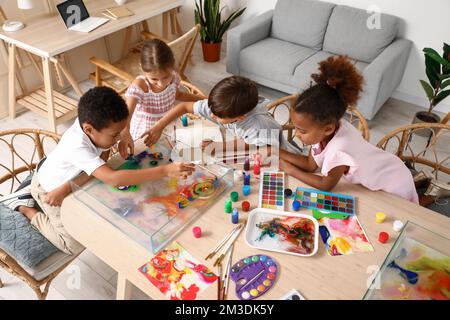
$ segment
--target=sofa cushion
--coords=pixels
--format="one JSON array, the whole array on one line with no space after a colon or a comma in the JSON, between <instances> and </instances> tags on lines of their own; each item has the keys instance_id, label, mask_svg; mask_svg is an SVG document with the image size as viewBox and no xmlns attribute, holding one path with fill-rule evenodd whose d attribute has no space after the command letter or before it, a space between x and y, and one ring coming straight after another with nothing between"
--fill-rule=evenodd
<instances>
[{"instance_id":1,"label":"sofa cushion","mask_svg":"<svg viewBox=\"0 0 450 320\"><path fill-rule=\"evenodd\" d=\"M278 0L275 7L272 22L271 37L287 41L317 50L322 49L322 45L329 18L335 4L320 1L306 0Z\"/></svg>"},{"instance_id":2,"label":"sofa cushion","mask_svg":"<svg viewBox=\"0 0 450 320\"><path fill-rule=\"evenodd\" d=\"M288 42L272 38L267 38L263 40L245 48L240 52L239 67L244 72L254 74L275 81L290 84L296 67L303 61L314 54L316 51L305 47Z\"/></svg>"},{"instance_id":3,"label":"sofa cushion","mask_svg":"<svg viewBox=\"0 0 450 320\"><path fill-rule=\"evenodd\" d=\"M309 87L312 80L311 75L318 72L319 63L329 57L334 56L334 54L324 51L319 51L305 60L299 65L296 68L294 74L294 83L291 85L297 86L300 90L304 90ZM364 62L360 61L354 60L355 66L361 73L368 64Z\"/></svg>"},{"instance_id":4,"label":"sofa cushion","mask_svg":"<svg viewBox=\"0 0 450 320\"><path fill-rule=\"evenodd\" d=\"M367 13L366 10L358 9L346 6L336 6L331 15L325 35L323 46L323 50L337 54L346 55L354 59L369 63L375 59L396 37L398 29L398 18L387 14L380 14L380 28L369 28L371 20L372 13Z\"/></svg>"}]
</instances>

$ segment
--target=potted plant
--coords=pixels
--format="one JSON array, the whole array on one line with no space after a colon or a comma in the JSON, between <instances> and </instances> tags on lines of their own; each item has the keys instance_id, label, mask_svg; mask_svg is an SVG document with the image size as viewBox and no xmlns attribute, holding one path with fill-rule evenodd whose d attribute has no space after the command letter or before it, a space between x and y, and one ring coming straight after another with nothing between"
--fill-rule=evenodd
<instances>
[{"instance_id":1,"label":"potted plant","mask_svg":"<svg viewBox=\"0 0 450 320\"><path fill-rule=\"evenodd\" d=\"M220 9L220 0L199 0L199 2L196 0L195 19L195 23L201 25L200 34L202 45L204 60L208 62L215 62L220 60L220 55L222 38L224 34L229 28L232 22L237 18L242 15L246 8L234 11L227 18L222 21L222 12L224 8Z\"/></svg>"},{"instance_id":2,"label":"potted plant","mask_svg":"<svg viewBox=\"0 0 450 320\"><path fill-rule=\"evenodd\" d=\"M427 96L429 103L428 111L421 111L416 113L414 118L413 123L427 122L435 123L440 122L440 117L436 114L432 112L434 107L450 95L450 89L444 90L446 87L450 86L450 46L444 42L443 51L443 55L441 56L434 50L430 48L424 48L423 50L425 57L426 74L429 81L419 80Z\"/></svg>"}]
</instances>

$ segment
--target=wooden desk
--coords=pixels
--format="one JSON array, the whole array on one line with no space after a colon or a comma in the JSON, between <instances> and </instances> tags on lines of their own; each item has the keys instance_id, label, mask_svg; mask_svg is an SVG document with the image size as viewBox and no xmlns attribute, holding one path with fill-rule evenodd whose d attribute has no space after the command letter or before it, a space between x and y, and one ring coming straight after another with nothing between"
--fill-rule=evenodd
<instances>
[{"instance_id":1,"label":"wooden desk","mask_svg":"<svg viewBox=\"0 0 450 320\"><path fill-rule=\"evenodd\" d=\"M351 184L342 180L332 192L357 196L358 217L375 249L374 253L357 254L346 256L328 256L321 241L318 252L315 256L307 258L254 249L245 244L243 231L235 243L233 263L249 255L264 254L272 256L280 265L280 274L276 285L261 299L278 299L293 288L297 289L308 299L361 299L376 272L375 265L380 267L399 234L392 230L392 222L397 219L405 222L409 220L450 239L450 219L444 216L384 192L373 192L360 186ZM117 299L129 298L132 284L154 299L166 299L137 269L153 256L152 252L135 242L71 195L64 202L62 208L62 221L68 232L92 252L118 272ZM224 213L224 202L230 190L194 223L203 229L203 236L199 239L194 238L191 230L193 226L188 227L178 236L177 241L191 254L211 268L214 260L203 261L205 257L232 228L231 215ZM258 181L251 179L251 195L244 199L250 201L253 209L258 201ZM200 295L199 299L217 299L217 285L213 284ZM287 177L285 183L286 187L294 188L306 185L291 177ZM386 223L381 224L375 223L375 214L378 210L387 213ZM377 240L380 231L387 231L391 237L387 244L380 244ZM234 291L234 283L230 281L229 299L236 299ZM233 188L241 194L242 182ZM240 211L240 221L245 220L247 214ZM286 205L287 212L291 207L291 199ZM311 214L310 210L301 210L302 213Z\"/></svg>"},{"instance_id":2,"label":"wooden desk","mask_svg":"<svg viewBox=\"0 0 450 320\"><path fill-rule=\"evenodd\" d=\"M9 114L12 119L16 114L16 102L36 112L48 117L51 130L56 131L57 124L64 122L76 116L77 112L77 102L53 90L50 68L52 63L61 63L56 57L65 52L106 36L122 29L127 28L180 6L184 3L184 0L129 0L126 5L135 15L117 20L112 20L89 33L72 32L67 30L58 13L44 14L33 18L26 22L26 27L18 32L8 33L0 30L0 38L8 44L9 52ZM16 47L20 48L41 57L42 61L44 88L22 96L16 101L15 86L16 63L15 58ZM100 13L107 8L118 5L112 0L97 0L86 5L91 16L104 16ZM63 73L67 76L69 81L79 95L83 94L69 71L63 69Z\"/></svg>"}]
</instances>

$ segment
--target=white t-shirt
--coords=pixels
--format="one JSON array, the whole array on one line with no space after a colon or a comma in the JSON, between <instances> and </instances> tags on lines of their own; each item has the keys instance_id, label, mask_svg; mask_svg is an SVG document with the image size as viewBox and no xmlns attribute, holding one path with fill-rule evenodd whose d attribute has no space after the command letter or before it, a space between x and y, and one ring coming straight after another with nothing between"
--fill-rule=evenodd
<instances>
[{"instance_id":1,"label":"white t-shirt","mask_svg":"<svg viewBox=\"0 0 450 320\"><path fill-rule=\"evenodd\" d=\"M105 161L100 158L101 153L107 150L95 146L87 135L83 131L79 123L77 118L72 126L64 133L60 141L54 150L48 155L46 160L39 169L38 174L38 179L40 184L47 193L71 180L82 172L91 175L96 169L105 164Z\"/></svg>"}]
</instances>

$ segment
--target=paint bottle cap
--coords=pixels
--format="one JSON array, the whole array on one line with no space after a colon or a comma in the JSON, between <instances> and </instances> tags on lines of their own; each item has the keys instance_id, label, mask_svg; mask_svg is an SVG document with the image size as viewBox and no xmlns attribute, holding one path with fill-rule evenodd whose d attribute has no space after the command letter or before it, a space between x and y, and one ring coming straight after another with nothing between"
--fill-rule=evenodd
<instances>
[{"instance_id":1,"label":"paint bottle cap","mask_svg":"<svg viewBox=\"0 0 450 320\"><path fill-rule=\"evenodd\" d=\"M389 238L389 234L386 232L380 232L378 237L378 241L381 243L385 243L387 242Z\"/></svg>"},{"instance_id":2,"label":"paint bottle cap","mask_svg":"<svg viewBox=\"0 0 450 320\"><path fill-rule=\"evenodd\" d=\"M250 193L250 186L248 185L244 185L243 188L243 194L244 196L248 196Z\"/></svg>"},{"instance_id":3,"label":"paint bottle cap","mask_svg":"<svg viewBox=\"0 0 450 320\"><path fill-rule=\"evenodd\" d=\"M291 189L287 188L284 190L284 194L286 198L290 198L291 197L293 193Z\"/></svg>"},{"instance_id":4,"label":"paint bottle cap","mask_svg":"<svg viewBox=\"0 0 450 320\"><path fill-rule=\"evenodd\" d=\"M248 212L250 208L250 203L247 201L243 201L242 204L242 209L244 212Z\"/></svg>"},{"instance_id":5,"label":"paint bottle cap","mask_svg":"<svg viewBox=\"0 0 450 320\"><path fill-rule=\"evenodd\" d=\"M299 201L298 200L294 200L292 204L292 207L294 211L299 211L301 207L301 205Z\"/></svg>"},{"instance_id":6,"label":"paint bottle cap","mask_svg":"<svg viewBox=\"0 0 450 320\"><path fill-rule=\"evenodd\" d=\"M192 229L194 237L196 238L200 238L202 233L202 231L200 227L196 226Z\"/></svg>"},{"instance_id":7,"label":"paint bottle cap","mask_svg":"<svg viewBox=\"0 0 450 320\"><path fill-rule=\"evenodd\" d=\"M399 220L395 220L393 223L393 230L397 232L401 231L402 230L404 226L403 222Z\"/></svg>"},{"instance_id":8,"label":"paint bottle cap","mask_svg":"<svg viewBox=\"0 0 450 320\"><path fill-rule=\"evenodd\" d=\"M376 224L377 223L381 223L385 220L386 216L385 213L381 212L377 212L375 215Z\"/></svg>"},{"instance_id":9,"label":"paint bottle cap","mask_svg":"<svg viewBox=\"0 0 450 320\"><path fill-rule=\"evenodd\" d=\"M239 200L239 196L238 192L234 191L230 193L231 201L233 202L237 202Z\"/></svg>"}]
</instances>

